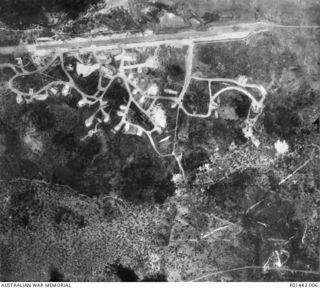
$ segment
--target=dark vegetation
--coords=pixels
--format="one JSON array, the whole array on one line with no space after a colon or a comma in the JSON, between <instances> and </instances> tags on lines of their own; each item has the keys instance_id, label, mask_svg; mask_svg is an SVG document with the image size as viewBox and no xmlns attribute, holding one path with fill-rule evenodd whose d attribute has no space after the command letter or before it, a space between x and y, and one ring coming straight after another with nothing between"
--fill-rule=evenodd
<instances>
[{"instance_id":1,"label":"dark vegetation","mask_svg":"<svg viewBox=\"0 0 320 289\"><path fill-rule=\"evenodd\" d=\"M240 94L239 97L236 97L233 102L233 107L235 107L235 111L239 118L244 119L247 117L251 103L251 101L246 95Z\"/></svg>"},{"instance_id":2,"label":"dark vegetation","mask_svg":"<svg viewBox=\"0 0 320 289\"><path fill-rule=\"evenodd\" d=\"M123 282L137 282L139 281L138 277L135 272L131 269L123 266L124 265L118 264L114 265L112 264L107 266L109 268L110 268L113 273Z\"/></svg>"},{"instance_id":3,"label":"dark vegetation","mask_svg":"<svg viewBox=\"0 0 320 289\"><path fill-rule=\"evenodd\" d=\"M298 129L301 123L298 116L296 112L292 110L282 106L281 106L276 108L276 109L272 111L268 110L265 112L264 123L265 128L267 133L271 135L276 135L286 139L291 139L297 136Z\"/></svg>"},{"instance_id":4,"label":"dark vegetation","mask_svg":"<svg viewBox=\"0 0 320 289\"><path fill-rule=\"evenodd\" d=\"M54 141L56 145L71 151L74 157L70 157L67 161L66 165L62 166L56 166L53 172L52 177L52 182L61 184L68 185L78 191L92 196L97 194L94 188L90 188L89 183L91 181L85 178L85 174L94 156L99 153L100 148L101 144L96 137L91 138L84 142L82 142L74 135L63 135L59 132L55 137ZM73 144L77 144L73 148L71 147Z\"/></svg>"},{"instance_id":5,"label":"dark vegetation","mask_svg":"<svg viewBox=\"0 0 320 289\"><path fill-rule=\"evenodd\" d=\"M35 127L41 131L46 131L53 128L56 122L54 114L52 113L52 109L47 105L46 104L41 102L36 102L38 103L32 103L25 107L26 109L26 113L29 117L31 122L35 125Z\"/></svg>"},{"instance_id":6,"label":"dark vegetation","mask_svg":"<svg viewBox=\"0 0 320 289\"><path fill-rule=\"evenodd\" d=\"M213 77L236 78L241 75L244 75L251 78L254 82L267 83L271 81L270 71L274 71L276 76L280 76L283 69L289 69L297 60L297 55L286 47L282 47L278 38L279 37L274 34L265 33L258 36L258 38L253 45L246 44L245 42L238 41L227 43L218 43L206 45L200 45L196 51L196 58L199 62L195 61L194 68L196 72L199 68L209 76Z\"/></svg>"},{"instance_id":7,"label":"dark vegetation","mask_svg":"<svg viewBox=\"0 0 320 289\"><path fill-rule=\"evenodd\" d=\"M254 176L257 172L254 170L249 170L232 175L231 179L222 181L215 184L209 188L207 193L211 196L216 208L217 207L222 211L229 215L232 219L234 221L241 217L245 209L245 205L244 203L246 191L245 190L250 184L253 180Z\"/></svg>"},{"instance_id":8,"label":"dark vegetation","mask_svg":"<svg viewBox=\"0 0 320 289\"><path fill-rule=\"evenodd\" d=\"M185 71L183 67L182 67L178 64L169 64L167 67L167 71L169 76L172 77L176 78L181 80L184 76Z\"/></svg>"},{"instance_id":9,"label":"dark vegetation","mask_svg":"<svg viewBox=\"0 0 320 289\"><path fill-rule=\"evenodd\" d=\"M159 56L159 62L163 68L164 70L164 80L166 80L170 83L171 82L175 82L181 84L181 86L183 85L185 74L185 56L187 52L187 47L180 48L180 49L173 47L162 45L161 47L160 45Z\"/></svg>"},{"instance_id":10,"label":"dark vegetation","mask_svg":"<svg viewBox=\"0 0 320 289\"><path fill-rule=\"evenodd\" d=\"M115 264L117 265L112 264L107 266L108 269L111 269L111 272L115 274L122 282L139 282L137 281L144 282L167 282L166 276L163 274L159 273L155 275L146 276L141 281L136 274L132 269L125 267L124 266L120 264Z\"/></svg>"},{"instance_id":11,"label":"dark vegetation","mask_svg":"<svg viewBox=\"0 0 320 289\"><path fill-rule=\"evenodd\" d=\"M101 86L104 88L106 88L109 83L110 83L110 79L106 77L103 77L102 75L101 80Z\"/></svg>"},{"instance_id":12,"label":"dark vegetation","mask_svg":"<svg viewBox=\"0 0 320 289\"><path fill-rule=\"evenodd\" d=\"M5 260L8 260L10 253L9 253L10 251L8 247L9 246L1 246L0 249L1 258L0 263L1 264L0 271L0 282L10 282L14 281L11 276L12 272L13 274L13 269L10 263L9 262L5 262Z\"/></svg>"},{"instance_id":13,"label":"dark vegetation","mask_svg":"<svg viewBox=\"0 0 320 289\"><path fill-rule=\"evenodd\" d=\"M204 119L191 118L180 112L179 123L179 130L181 131L178 136L179 140L178 145L183 147L184 152L183 161L183 165L186 170L191 173L210 158L210 150L214 150L213 144L216 143L219 147L219 152L223 154L228 153L230 144L234 141L237 146L246 143L247 141L243 134L241 126L241 120L234 121L211 117ZM188 129L184 128L188 126Z\"/></svg>"},{"instance_id":14,"label":"dark vegetation","mask_svg":"<svg viewBox=\"0 0 320 289\"><path fill-rule=\"evenodd\" d=\"M43 2L44 7L49 8L50 10L50 5L52 8L52 5L57 5L57 8L62 10L68 13L72 18L76 18L79 14L80 13L84 11L90 6L98 3L100 1L98 0L65 0L67 1L61 0L42 0Z\"/></svg>"},{"instance_id":15,"label":"dark vegetation","mask_svg":"<svg viewBox=\"0 0 320 289\"><path fill-rule=\"evenodd\" d=\"M121 212L117 206L116 202L113 200L111 200L108 198L103 201L103 203L102 208L104 217L107 222L111 222L117 219L117 217L121 216Z\"/></svg>"},{"instance_id":16,"label":"dark vegetation","mask_svg":"<svg viewBox=\"0 0 320 289\"><path fill-rule=\"evenodd\" d=\"M105 14L98 14L97 18L94 20L97 22L101 25L105 25L112 30L117 31L136 30L140 29L140 25L133 19L132 15L130 15L129 11L125 9L117 7L111 9L109 13Z\"/></svg>"},{"instance_id":17,"label":"dark vegetation","mask_svg":"<svg viewBox=\"0 0 320 289\"><path fill-rule=\"evenodd\" d=\"M154 154L143 139L135 136L131 136L120 133L114 134L105 127L108 136L105 142L107 150L104 154L100 154L101 146L101 140L95 136L84 141L80 141L81 131L76 130L77 126L72 130L68 132L60 131L56 131L52 138L52 145L59 151L66 151L68 156L64 165L55 165L52 175L52 182L67 185L82 193L92 196L103 194L107 194L111 190L116 190L124 198L133 202L152 202L163 203L165 199L173 193L174 189L173 185L170 181L171 176L170 171ZM127 158L131 158L132 154L135 160L127 165Z\"/></svg>"},{"instance_id":18,"label":"dark vegetation","mask_svg":"<svg viewBox=\"0 0 320 289\"><path fill-rule=\"evenodd\" d=\"M313 110L313 108L318 106L317 101L317 96L318 92L311 89L307 84L303 84L298 91L289 94L280 90L278 95L272 95L270 100L267 100L264 115L262 120L266 132L271 136L286 139L293 145L298 141L298 142L309 136L311 132L310 128L310 124L305 121L302 116L307 112ZM274 102L274 98L279 97L279 95L283 96L282 101L278 103Z\"/></svg>"},{"instance_id":19,"label":"dark vegetation","mask_svg":"<svg viewBox=\"0 0 320 289\"><path fill-rule=\"evenodd\" d=\"M158 273L160 274L145 277L141 282L167 282L167 280L166 275Z\"/></svg>"},{"instance_id":20,"label":"dark vegetation","mask_svg":"<svg viewBox=\"0 0 320 289\"><path fill-rule=\"evenodd\" d=\"M12 197L9 210L9 214L12 218L13 223L17 226L23 227L32 226L32 220L37 218L40 216L42 207L41 208L41 203L36 196L37 192L35 188L31 186L27 186L24 190L23 188L19 190L19 188L12 192Z\"/></svg>"},{"instance_id":21,"label":"dark vegetation","mask_svg":"<svg viewBox=\"0 0 320 289\"><path fill-rule=\"evenodd\" d=\"M64 224L69 225L73 227L76 227L81 228L85 227L85 220L83 216L76 213L70 209L68 208L62 207L58 207L54 217L54 220L57 225L61 225Z\"/></svg>"},{"instance_id":22,"label":"dark vegetation","mask_svg":"<svg viewBox=\"0 0 320 289\"><path fill-rule=\"evenodd\" d=\"M49 24L43 12L45 11L52 12L66 12L71 18L75 18L82 12L86 10L89 6L97 4L100 0L3 0L0 4L0 16L1 20L5 22L8 26L13 28L24 29L29 27L32 25L39 25L43 26L48 27ZM15 21L18 17L20 21Z\"/></svg>"},{"instance_id":23,"label":"dark vegetation","mask_svg":"<svg viewBox=\"0 0 320 289\"><path fill-rule=\"evenodd\" d=\"M53 267L51 267L49 272L49 276L50 276L49 282L64 282L65 280L64 274L60 272L57 268Z\"/></svg>"},{"instance_id":24,"label":"dark vegetation","mask_svg":"<svg viewBox=\"0 0 320 289\"><path fill-rule=\"evenodd\" d=\"M74 79L77 86L78 88L79 86L80 90L89 95L92 95L96 93L98 88L99 72L100 71L95 71L86 77L79 76L75 76Z\"/></svg>"},{"instance_id":25,"label":"dark vegetation","mask_svg":"<svg viewBox=\"0 0 320 289\"><path fill-rule=\"evenodd\" d=\"M130 107L129 111L127 115L128 119L134 124L136 124L148 131L152 130L154 126L147 115L139 109L135 103L132 103Z\"/></svg>"},{"instance_id":26,"label":"dark vegetation","mask_svg":"<svg viewBox=\"0 0 320 289\"><path fill-rule=\"evenodd\" d=\"M200 166L205 163L208 159L209 155L207 151L203 148L199 147L192 150L191 150L185 154L183 160L183 164L191 174L190 175Z\"/></svg>"},{"instance_id":27,"label":"dark vegetation","mask_svg":"<svg viewBox=\"0 0 320 289\"><path fill-rule=\"evenodd\" d=\"M3 83L11 79L15 74L14 70L13 69L8 67L3 67L5 68L0 69L0 79L1 83Z\"/></svg>"},{"instance_id":28,"label":"dark vegetation","mask_svg":"<svg viewBox=\"0 0 320 289\"><path fill-rule=\"evenodd\" d=\"M106 93L102 96L104 101L108 101L108 106L103 110L110 115L110 121L104 126L109 130L116 126L121 120L121 116L118 115L118 111L120 111L120 105L124 105L126 106L129 100L129 96L128 92L125 87L124 84L120 78L116 78L118 79L114 79Z\"/></svg>"},{"instance_id":29,"label":"dark vegetation","mask_svg":"<svg viewBox=\"0 0 320 289\"><path fill-rule=\"evenodd\" d=\"M45 70L42 73L43 75L47 77L52 81L66 81L66 83L69 79L63 70L61 66L62 62L61 64L59 57L58 59L54 60L52 64Z\"/></svg>"},{"instance_id":30,"label":"dark vegetation","mask_svg":"<svg viewBox=\"0 0 320 289\"><path fill-rule=\"evenodd\" d=\"M145 202L152 200L156 203L163 203L167 197L173 195L175 188L173 184L170 180L171 176L160 163L160 162L154 159L146 157L141 156L137 161L128 166L121 172L121 176L123 180L124 184L123 188L121 193L124 198L130 201L138 203Z\"/></svg>"},{"instance_id":31,"label":"dark vegetation","mask_svg":"<svg viewBox=\"0 0 320 289\"><path fill-rule=\"evenodd\" d=\"M34 64L32 59L30 55L29 54L25 54L21 56L22 61L24 69L30 72L37 70L37 68L35 64Z\"/></svg>"},{"instance_id":32,"label":"dark vegetation","mask_svg":"<svg viewBox=\"0 0 320 289\"><path fill-rule=\"evenodd\" d=\"M138 30L142 28L142 25L148 26L150 24L158 23L161 12L165 10L170 10L169 6L159 3L149 3L150 9L145 13L140 12L138 17L136 18L131 15L128 10L121 7L114 7L107 13L99 13L93 18L89 18L83 19L79 18L79 14L85 11L90 7L95 7L102 0L5 0L1 2L0 17L9 27L23 29L29 28L33 25L40 25L46 28L50 28L51 25L46 17L44 12L57 12L66 13L69 19L76 20L71 26L64 29L68 32L76 34L85 32L95 28L98 24L101 27L107 27L114 31L133 30ZM19 17L19 22L15 21Z\"/></svg>"},{"instance_id":33,"label":"dark vegetation","mask_svg":"<svg viewBox=\"0 0 320 289\"><path fill-rule=\"evenodd\" d=\"M218 13L213 12L209 13L211 12L206 12L202 17L202 18L205 23L209 23L217 21L221 18L220 17Z\"/></svg>"},{"instance_id":34,"label":"dark vegetation","mask_svg":"<svg viewBox=\"0 0 320 289\"><path fill-rule=\"evenodd\" d=\"M183 104L187 112L194 114L207 114L209 110L210 97L209 93L208 82L204 81L200 81L192 80L186 93L183 99Z\"/></svg>"},{"instance_id":35,"label":"dark vegetation","mask_svg":"<svg viewBox=\"0 0 320 289\"><path fill-rule=\"evenodd\" d=\"M99 75L99 71L97 70L93 72L89 75L85 77L84 78L82 74L78 76L76 69L78 60L76 58L72 57L65 56L64 59L64 64L63 62L64 67L71 66L73 70L68 72L78 88L83 92L88 95L94 95L98 90Z\"/></svg>"}]
</instances>

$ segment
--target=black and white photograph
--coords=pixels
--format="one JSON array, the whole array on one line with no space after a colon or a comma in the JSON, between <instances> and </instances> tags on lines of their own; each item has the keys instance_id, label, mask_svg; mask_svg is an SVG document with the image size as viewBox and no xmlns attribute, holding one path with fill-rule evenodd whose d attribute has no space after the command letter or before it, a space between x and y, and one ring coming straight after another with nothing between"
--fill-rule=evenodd
<instances>
[{"instance_id":1,"label":"black and white photograph","mask_svg":"<svg viewBox=\"0 0 320 289\"><path fill-rule=\"evenodd\" d=\"M0 0L0 287L28 287L111 288L120 282L133 282L149 286L184 286L203 288L260 288L320 288L320 0Z\"/></svg>"}]
</instances>

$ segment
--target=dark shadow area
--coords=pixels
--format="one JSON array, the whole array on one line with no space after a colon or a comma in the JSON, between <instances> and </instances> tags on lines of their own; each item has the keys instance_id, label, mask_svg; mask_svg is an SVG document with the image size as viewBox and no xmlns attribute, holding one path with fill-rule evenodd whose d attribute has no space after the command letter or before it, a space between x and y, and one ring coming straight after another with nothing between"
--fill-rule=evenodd
<instances>
[{"instance_id":1,"label":"dark shadow area","mask_svg":"<svg viewBox=\"0 0 320 289\"><path fill-rule=\"evenodd\" d=\"M140 281L142 282L168 282L166 276L164 274L160 274L159 272L159 274L146 277L145 278Z\"/></svg>"},{"instance_id":2,"label":"dark shadow area","mask_svg":"<svg viewBox=\"0 0 320 289\"><path fill-rule=\"evenodd\" d=\"M60 272L57 268L53 267L51 267L49 271L49 275L50 277L49 282L64 282L65 280L64 274Z\"/></svg>"},{"instance_id":3,"label":"dark shadow area","mask_svg":"<svg viewBox=\"0 0 320 289\"><path fill-rule=\"evenodd\" d=\"M139 281L138 277L132 269L125 267L120 264L117 264L115 265L112 264L107 266L122 282L137 282Z\"/></svg>"}]
</instances>

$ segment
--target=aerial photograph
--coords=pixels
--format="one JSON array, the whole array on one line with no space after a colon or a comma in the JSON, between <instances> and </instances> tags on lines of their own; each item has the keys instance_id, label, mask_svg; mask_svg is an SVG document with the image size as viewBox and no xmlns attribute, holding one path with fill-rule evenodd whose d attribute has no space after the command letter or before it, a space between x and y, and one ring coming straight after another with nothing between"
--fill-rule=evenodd
<instances>
[{"instance_id":1,"label":"aerial photograph","mask_svg":"<svg viewBox=\"0 0 320 289\"><path fill-rule=\"evenodd\" d=\"M291 287L320 287L320 0L0 0L0 284L26 284L30 282L62 282L66 284L77 282L194 282L199 285L205 282L293 282Z\"/></svg>"}]
</instances>

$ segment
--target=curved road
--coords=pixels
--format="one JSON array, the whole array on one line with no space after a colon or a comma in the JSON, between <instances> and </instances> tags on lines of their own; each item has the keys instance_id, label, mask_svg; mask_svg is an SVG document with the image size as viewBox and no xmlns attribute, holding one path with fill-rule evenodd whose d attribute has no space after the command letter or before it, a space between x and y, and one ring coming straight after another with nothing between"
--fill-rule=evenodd
<instances>
[{"instance_id":1,"label":"curved road","mask_svg":"<svg viewBox=\"0 0 320 289\"><path fill-rule=\"evenodd\" d=\"M91 126L97 112L101 110L104 115L107 114L102 110L108 103L102 100L101 92L105 93L108 89L113 79L117 77L121 78L129 94L129 99L120 122L117 126L128 125L147 135L155 151L162 157L174 156L176 159L183 174L183 169L181 165L181 155L178 155L176 149L178 121L180 110L190 117L206 118L211 116L212 112L219 108L215 100L223 93L230 90L236 90L247 96L251 102L249 112L245 124L244 133L247 138L251 138L252 142L258 147L259 143L253 135L253 128L258 117L262 111L264 102L267 92L263 86L254 84L248 84L245 78L240 78L236 80L224 78L203 78L192 75L193 49L195 44L201 42L230 41L246 39L255 34L270 30L272 28L300 28L318 28L318 26L283 26L265 22L209 27L206 31L184 31L173 34L167 34L140 36L131 36L122 38L104 37L89 39L79 38L64 42L60 41L53 41L41 44L11 47L0 47L0 54L28 52L32 54L48 55L55 51L55 55L50 63L34 72L29 72L24 69L22 65L17 67L11 63L0 64L0 67L9 67L13 69L16 75L11 78L8 83L8 88L17 94L17 100L22 100L22 95L31 99L25 98L26 102L34 101L32 99L45 100L48 96L48 90L52 85L63 84L75 89L82 97L82 102L81 106L94 104L98 102L101 107L88 120L87 126ZM135 47L143 47L158 46L162 44L173 45L184 45L188 46L188 51L186 57L186 73L183 87L178 97L165 97L178 105L176 120L176 125L174 130L173 151L169 154L164 154L160 153L155 144L152 134L159 129L152 118L150 109L146 110L141 107L133 96L129 86L133 86L136 89L143 95L155 101L158 97L149 96L139 87L130 81L126 75L126 70L132 68L132 65L125 66L124 59L125 49ZM82 92L76 85L63 64L63 53L67 51L69 52L73 50L90 51L94 54L96 50L108 49L118 49L121 48L121 61L118 73L114 76L110 78L110 84L105 88L101 88L101 73L99 77L98 91L93 96L89 96ZM60 58L62 69L68 77L69 81L65 82L60 80L53 81L31 95L28 93L24 93L13 87L13 81L20 76L26 76L37 72L42 73L53 63L56 58ZM204 114L189 113L183 105L183 98L188 89L191 80L207 81L209 87L210 97L208 113ZM150 132L141 127L130 122L126 117L132 102L150 119L154 126ZM223 82L231 85L221 89L213 95L211 92L211 82ZM259 100L248 91L249 87L257 90L261 96ZM89 131L89 135L95 133L100 120L98 122L93 130ZM135 65L141 67L148 67L148 62ZM250 111L257 115L253 118L250 118Z\"/></svg>"}]
</instances>

